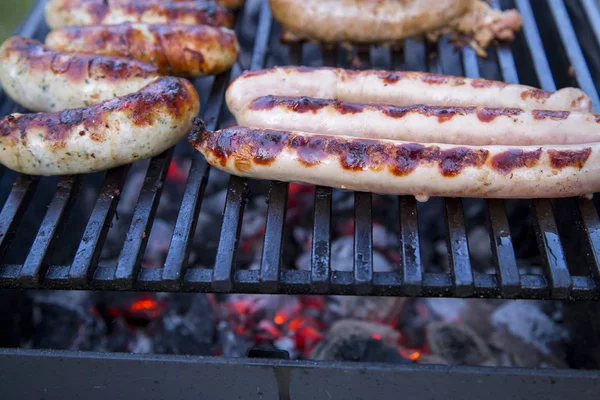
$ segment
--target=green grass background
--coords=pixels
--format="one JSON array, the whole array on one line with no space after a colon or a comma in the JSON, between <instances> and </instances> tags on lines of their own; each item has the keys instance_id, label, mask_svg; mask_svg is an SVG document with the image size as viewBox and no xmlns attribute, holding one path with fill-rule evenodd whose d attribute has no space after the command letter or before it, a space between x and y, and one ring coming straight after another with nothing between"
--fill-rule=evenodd
<instances>
[{"instance_id":1,"label":"green grass background","mask_svg":"<svg viewBox=\"0 0 600 400\"><path fill-rule=\"evenodd\" d=\"M11 36L18 24L23 21L30 11L35 3L35 0L0 0L0 42L2 42L6 39Z\"/></svg>"}]
</instances>

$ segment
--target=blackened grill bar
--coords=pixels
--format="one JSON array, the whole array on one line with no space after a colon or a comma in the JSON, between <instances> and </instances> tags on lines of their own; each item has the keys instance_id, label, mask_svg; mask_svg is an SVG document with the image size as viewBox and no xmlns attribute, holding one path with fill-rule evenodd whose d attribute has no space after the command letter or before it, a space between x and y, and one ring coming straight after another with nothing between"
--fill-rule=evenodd
<instances>
[{"instance_id":1,"label":"blackened grill bar","mask_svg":"<svg viewBox=\"0 0 600 400\"><path fill-rule=\"evenodd\" d=\"M31 251L22 265L0 264L0 288L17 288L179 291L269 293L313 293L397 296L436 296L553 299L600 299L600 222L594 200L577 199L578 220L571 224L568 232L560 230L556 216L559 211L552 200L530 200L540 254L545 270L543 275L519 274L505 202L501 200L485 200L491 248L496 267L494 275L477 272L472 267L462 199L443 199L449 273L426 273L423 262L417 203L413 197L397 197L398 210L400 267L397 272L374 271L372 219L373 201L369 193L354 194L354 254L352 271L337 271L332 268L332 189L323 187L315 188L310 270L288 270L282 263L289 184L271 182L259 270L236 269L236 259L245 204L249 195L248 180L230 177L228 186L214 269L190 267L188 261L206 186L210 178L210 169L200 154L194 154L164 266L160 268L142 268L141 263L173 153L171 149L150 162L116 266L97 265L130 168L124 166L107 172L71 265L52 265L50 255L64 229L83 177L61 177L32 244ZM391 52L388 64L376 67L391 69L408 69L486 78L472 49L466 48L454 56L447 40L443 40L432 55L432 46L410 40L403 51ZM577 82L599 106L598 94L564 1L548 1L547 14L556 28ZM30 204L37 194L38 178L20 175L16 178L0 214L0 254L5 255ZM524 24L522 36L540 88L555 91L556 85L530 0L517 0L513 3L523 16ZM263 2L258 12L258 27L253 41L249 69L263 68L277 34L267 2ZM202 106L202 116L211 131L221 126L226 85L243 70L238 62L231 71L216 77ZM583 237L589 272L573 274L560 237L576 233ZM506 82L519 83L516 61L510 49L501 47L495 51L499 72ZM34 37L42 31L43 2L39 2L22 28L21 34ZM346 49L322 49L324 65L349 67ZM288 45L290 64L303 64L303 45ZM599 19L598 7L590 1L581 1L590 25ZM0 108L5 113L14 111L15 105L2 92ZM361 51L360 59L369 59L369 55ZM237 25L249 15L241 14ZM500 8L500 1L493 1L493 7ZM2 174L13 174L2 168Z\"/></svg>"}]
</instances>

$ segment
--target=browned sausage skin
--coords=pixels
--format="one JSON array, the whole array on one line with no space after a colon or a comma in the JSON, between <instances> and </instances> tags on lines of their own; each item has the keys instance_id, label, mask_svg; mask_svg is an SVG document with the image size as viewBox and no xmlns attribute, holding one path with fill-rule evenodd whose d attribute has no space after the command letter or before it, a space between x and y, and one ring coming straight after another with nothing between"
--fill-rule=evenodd
<instances>
[{"instance_id":1,"label":"browned sausage skin","mask_svg":"<svg viewBox=\"0 0 600 400\"><path fill-rule=\"evenodd\" d=\"M255 99L245 108L235 114L238 125L276 129L280 129L336 135L348 135L368 138L455 144L484 145L502 144L506 145L569 144L600 142L600 116L592 113L575 111L529 110L518 108L499 108L468 106L434 106L419 104L403 106L358 103L308 97L264 96Z\"/></svg>"},{"instance_id":2,"label":"browned sausage skin","mask_svg":"<svg viewBox=\"0 0 600 400\"><path fill-rule=\"evenodd\" d=\"M207 132L201 122L197 121L190 139L191 144L205 156L210 164L231 174L256 178L308 183L361 191L395 195L408 194L424 200L431 196L475 197L486 198L527 198L564 197L589 194L600 191L600 143L565 146L466 146L415 143L386 140L376 140L298 132L236 127L214 132Z\"/></svg>"},{"instance_id":3,"label":"browned sausage skin","mask_svg":"<svg viewBox=\"0 0 600 400\"><path fill-rule=\"evenodd\" d=\"M65 53L51 50L35 40L21 37L13 37L6 40L0 48L0 82L4 90L15 102L32 111L55 111L90 105L137 91L159 77L157 69L148 64L127 58L74 53Z\"/></svg>"},{"instance_id":4,"label":"browned sausage skin","mask_svg":"<svg viewBox=\"0 0 600 400\"><path fill-rule=\"evenodd\" d=\"M51 113L11 114L0 120L0 162L9 168L22 173L38 175L50 175L84 173L102 170L156 155L172 146L188 133L199 110L199 98L192 84L183 78L161 77L137 92L92 106Z\"/></svg>"},{"instance_id":5,"label":"browned sausage skin","mask_svg":"<svg viewBox=\"0 0 600 400\"><path fill-rule=\"evenodd\" d=\"M256 98L269 95L280 96L301 96L361 103L376 103L403 106L418 104L426 104L430 106L474 106L504 108L541 109L563 111L591 111L591 100L582 90L574 88L565 88L555 92L549 92L527 86L482 79L472 79L454 76L414 72L368 70L364 71L324 67L317 68L300 66L290 66L251 71L242 74L229 85L226 96L229 109L236 115L243 110Z\"/></svg>"},{"instance_id":6,"label":"browned sausage skin","mask_svg":"<svg viewBox=\"0 0 600 400\"><path fill-rule=\"evenodd\" d=\"M136 23L165 24L174 23L194 25L206 25L232 27L234 22L234 16L227 8L210 1L198 0L191 2L149 2L142 0L133 0L129 2L124 2L105 0L50 0L47 4L45 10L46 20L51 29L64 26L83 25L111 25L129 22Z\"/></svg>"},{"instance_id":7,"label":"browned sausage skin","mask_svg":"<svg viewBox=\"0 0 600 400\"><path fill-rule=\"evenodd\" d=\"M71 52L86 52L97 54L130 57L152 64L158 68L162 74L195 77L224 72L230 68L237 58L239 46L235 32L229 29L200 25L196 26L171 24L167 25L130 24L117 25L74 26L58 28L50 32L46 38L46 44L53 49Z\"/></svg>"}]
</instances>

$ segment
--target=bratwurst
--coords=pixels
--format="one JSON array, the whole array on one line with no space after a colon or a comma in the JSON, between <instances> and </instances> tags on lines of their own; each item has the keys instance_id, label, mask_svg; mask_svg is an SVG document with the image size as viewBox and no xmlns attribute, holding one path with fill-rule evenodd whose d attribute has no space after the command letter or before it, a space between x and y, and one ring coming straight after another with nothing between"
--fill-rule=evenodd
<instances>
[{"instance_id":1,"label":"bratwurst","mask_svg":"<svg viewBox=\"0 0 600 400\"><path fill-rule=\"evenodd\" d=\"M70 52L86 52L95 54L130 57L149 63L157 67L162 74L195 77L221 73L231 68L237 58L239 47L235 32L229 29L200 25L196 26L171 24L167 25L129 24L115 25L74 26L59 28L52 31L46 36L46 44L53 49Z\"/></svg>"},{"instance_id":2,"label":"bratwurst","mask_svg":"<svg viewBox=\"0 0 600 400\"><path fill-rule=\"evenodd\" d=\"M338 42L343 41L367 43L398 40L428 32L442 27L449 21L467 13L473 6L474 0L380 0L376 1L368 0L269 0L273 17L292 33L300 38L328 42Z\"/></svg>"},{"instance_id":3,"label":"bratwurst","mask_svg":"<svg viewBox=\"0 0 600 400\"><path fill-rule=\"evenodd\" d=\"M97 104L104 101L138 91L159 77L157 69L148 64L126 58L61 52L50 50L37 41L22 37L12 37L4 42L0 49L0 83L7 94L17 103L31 111L51 112Z\"/></svg>"},{"instance_id":4,"label":"bratwurst","mask_svg":"<svg viewBox=\"0 0 600 400\"><path fill-rule=\"evenodd\" d=\"M109 0L50 0L47 4L45 10L46 20L50 28L56 28L64 26L83 25L111 25L129 22L135 23L164 24L175 23L179 24L220 26L231 27L234 22L234 16L227 8L210 1L197 0L192 2L150 2L142 0L135 0L128 2Z\"/></svg>"},{"instance_id":5,"label":"bratwurst","mask_svg":"<svg viewBox=\"0 0 600 400\"><path fill-rule=\"evenodd\" d=\"M575 111L525 110L517 108L498 108L467 106L432 106L419 104L407 106L355 103L336 100L302 97L265 96L254 99L248 107L239 111L234 115L238 124L244 126L311 132L325 134L359 136L367 138L455 144L482 145L517 145L572 144L600 142L600 115Z\"/></svg>"},{"instance_id":6,"label":"bratwurst","mask_svg":"<svg viewBox=\"0 0 600 400\"><path fill-rule=\"evenodd\" d=\"M245 72L231 83L226 93L227 105L234 115L238 115L256 98L270 95L296 97L301 96L361 103L376 103L403 106L418 104L426 104L430 106L449 106L464 107L475 106L501 108L517 108L525 110L540 109L562 111L591 111L592 105L590 98L580 89L572 88L561 89L556 92L549 92L527 86L488 80L467 78L418 72L384 71L369 70L361 71L324 67L317 68L305 67L277 67L269 69Z\"/></svg>"},{"instance_id":7,"label":"bratwurst","mask_svg":"<svg viewBox=\"0 0 600 400\"><path fill-rule=\"evenodd\" d=\"M199 98L192 84L183 78L161 77L139 91L92 106L51 113L23 114L11 114L0 120L0 163L18 172L36 175L52 175L86 173L108 169L159 154L172 146L188 133L199 110Z\"/></svg>"},{"instance_id":8,"label":"bratwurst","mask_svg":"<svg viewBox=\"0 0 600 400\"><path fill-rule=\"evenodd\" d=\"M238 176L330 186L343 189L398 195L413 195L421 202L433 196L494 198L543 198L585 195L600 191L600 143L563 146L462 146L442 144L425 144L387 140L375 140L297 132L237 127L214 132L206 131L201 121L197 120L189 142L203 154L209 163L217 168Z\"/></svg>"}]
</instances>

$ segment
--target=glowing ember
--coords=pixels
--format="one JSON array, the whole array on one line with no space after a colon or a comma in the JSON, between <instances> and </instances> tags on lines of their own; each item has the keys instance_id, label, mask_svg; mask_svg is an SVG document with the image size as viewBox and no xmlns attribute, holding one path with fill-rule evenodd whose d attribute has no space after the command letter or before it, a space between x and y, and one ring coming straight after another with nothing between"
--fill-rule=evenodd
<instances>
[{"instance_id":1,"label":"glowing ember","mask_svg":"<svg viewBox=\"0 0 600 400\"><path fill-rule=\"evenodd\" d=\"M411 351L406 351L400 348L398 348L398 353L405 358L415 361L419 360L420 356L420 353L416 351L410 352Z\"/></svg>"},{"instance_id":2,"label":"glowing ember","mask_svg":"<svg viewBox=\"0 0 600 400\"><path fill-rule=\"evenodd\" d=\"M378 334L372 334L371 337L372 339L377 340L382 340L382 336Z\"/></svg>"},{"instance_id":3,"label":"glowing ember","mask_svg":"<svg viewBox=\"0 0 600 400\"><path fill-rule=\"evenodd\" d=\"M281 313L277 313L274 318L274 322L278 325L281 325L285 323L285 316Z\"/></svg>"},{"instance_id":4,"label":"glowing ember","mask_svg":"<svg viewBox=\"0 0 600 400\"><path fill-rule=\"evenodd\" d=\"M133 303L130 308L131 312L136 312L154 310L159 308L158 304L155 300L151 299L142 299Z\"/></svg>"},{"instance_id":5,"label":"glowing ember","mask_svg":"<svg viewBox=\"0 0 600 400\"><path fill-rule=\"evenodd\" d=\"M169 165L167 172L167 178L180 184L185 184L187 177L187 171L179 166L179 165L174 158Z\"/></svg>"}]
</instances>

